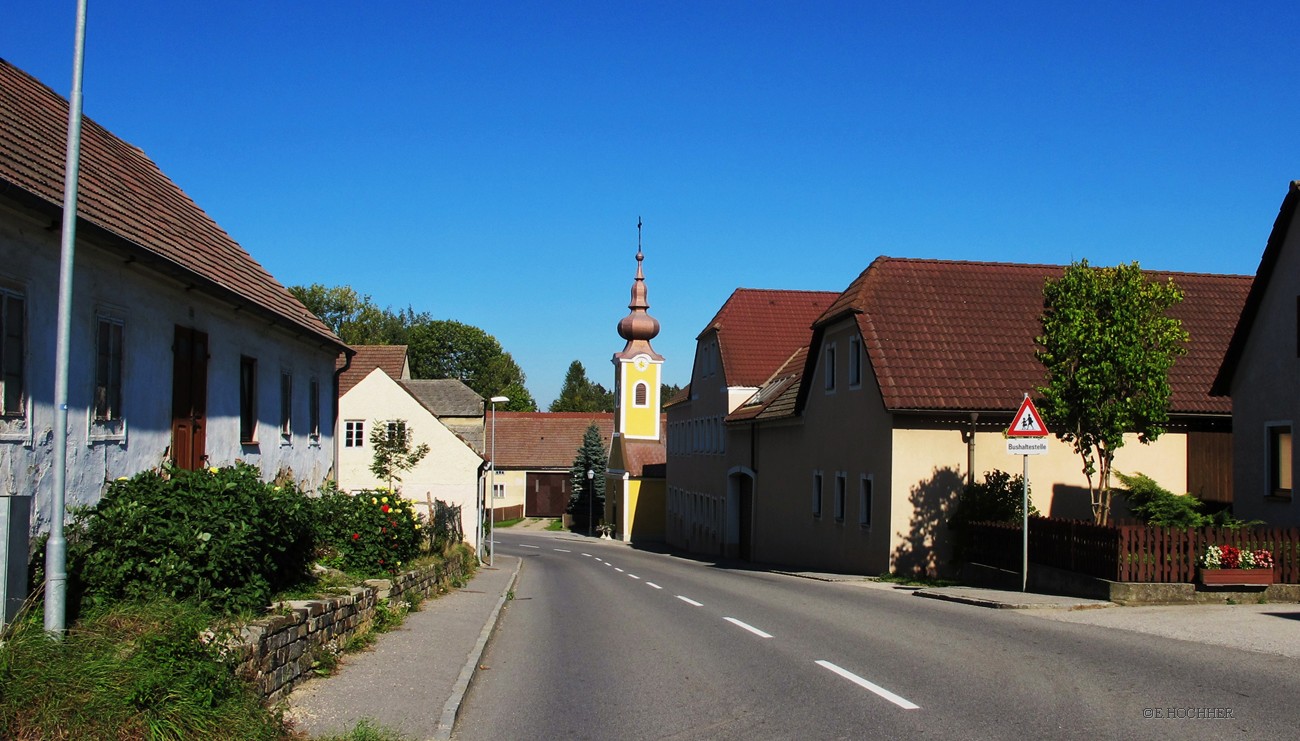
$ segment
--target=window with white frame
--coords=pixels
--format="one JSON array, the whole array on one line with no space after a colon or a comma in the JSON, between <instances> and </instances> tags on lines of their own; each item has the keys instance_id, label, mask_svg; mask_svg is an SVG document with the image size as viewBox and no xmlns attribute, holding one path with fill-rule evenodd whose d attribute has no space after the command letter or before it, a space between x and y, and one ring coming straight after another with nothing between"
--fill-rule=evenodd
<instances>
[{"instance_id":1,"label":"window with white frame","mask_svg":"<svg viewBox=\"0 0 1300 741\"><path fill-rule=\"evenodd\" d=\"M822 511L823 483L823 474L820 470L813 473L812 486L812 513L814 517L821 517Z\"/></svg>"},{"instance_id":2,"label":"window with white frame","mask_svg":"<svg viewBox=\"0 0 1300 741\"><path fill-rule=\"evenodd\" d=\"M25 363L25 298L23 294L0 286L0 417L11 419L22 419L25 415L26 390Z\"/></svg>"},{"instance_id":3,"label":"window with white frame","mask_svg":"<svg viewBox=\"0 0 1300 741\"><path fill-rule=\"evenodd\" d=\"M96 422L113 422L121 419L122 409L123 321L101 315L97 321L95 383L93 401L93 415Z\"/></svg>"},{"instance_id":4,"label":"window with white frame","mask_svg":"<svg viewBox=\"0 0 1300 741\"><path fill-rule=\"evenodd\" d=\"M845 517L847 478L847 473L843 472L837 472L835 480L834 507L834 517L837 522L843 522Z\"/></svg>"},{"instance_id":5,"label":"window with white frame","mask_svg":"<svg viewBox=\"0 0 1300 741\"><path fill-rule=\"evenodd\" d=\"M280 432L282 443L292 442L292 376L289 371L285 370L281 372L280 383Z\"/></svg>"},{"instance_id":6,"label":"window with white frame","mask_svg":"<svg viewBox=\"0 0 1300 741\"><path fill-rule=\"evenodd\" d=\"M505 496L505 483L498 483L493 485L493 499L503 499Z\"/></svg>"},{"instance_id":7,"label":"window with white frame","mask_svg":"<svg viewBox=\"0 0 1300 741\"><path fill-rule=\"evenodd\" d=\"M344 447L349 448L358 448L363 447L365 443L364 430L364 421L360 420L346 420L344 428Z\"/></svg>"},{"instance_id":8,"label":"window with white frame","mask_svg":"<svg viewBox=\"0 0 1300 741\"><path fill-rule=\"evenodd\" d=\"M241 355L240 362L239 378L240 388L240 438L242 444L255 444L257 440L257 362L255 358Z\"/></svg>"},{"instance_id":9,"label":"window with white frame","mask_svg":"<svg viewBox=\"0 0 1300 741\"><path fill-rule=\"evenodd\" d=\"M849 354L849 376L848 380L850 388L859 388L862 383L862 357L861 340L856 334L850 337L848 350Z\"/></svg>"},{"instance_id":10,"label":"window with white frame","mask_svg":"<svg viewBox=\"0 0 1300 741\"><path fill-rule=\"evenodd\" d=\"M648 405L648 385L644 382L638 382L634 387L634 392L633 405L636 407L644 407Z\"/></svg>"},{"instance_id":11,"label":"window with white frame","mask_svg":"<svg viewBox=\"0 0 1300 741\"><path fill-rule=\"evenodd\" d=\"M1293 467L1292 444L1292 428L1290 424L1272 424L1267 427L1268 443L1268 488L1266 492L1269 496L1290 498L1292 494L1292 475Z\"/></svg>"},{"instance_id":12,"label":"window with white frame","mask_svg":"<svg viewBox=\"0 0 1300 741\"><path fill-rule=\"evenodd\" d=\"M314 441L319 441L320 437L321 403L320 392L320 384L317 378L312 378L309 382L309 436Z\"/></svg>"},{"instance_id":13,"label":"window with white frame","mask_svg":"<svg viewBox=\"0 0 1300 741\"><path fill-rule=\"evenodd\" d=\"M859 500L859 525L869 528L871 526L873 499L873 477L869 474L863 474L860 479Z\"/></svg>"},{"instance_id":14,"label":"window with white frame","mask_svg":"<svg viewBox=\"0 0 1300 741\"><path fill-rule=\"evenodd\" d=\"M835 390L836 384L835 370L836 352L836 348L834 344L829 344L825 346L824 355L824 387L827 392L831 392Z\"/></svg>"}]
</instances>

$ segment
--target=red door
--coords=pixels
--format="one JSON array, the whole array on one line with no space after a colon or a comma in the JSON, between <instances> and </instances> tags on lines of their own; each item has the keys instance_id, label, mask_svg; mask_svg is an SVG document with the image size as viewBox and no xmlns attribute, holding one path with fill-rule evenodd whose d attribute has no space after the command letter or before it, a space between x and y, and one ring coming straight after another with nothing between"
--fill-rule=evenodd
<instances>
[{"instance_id":1,"label":"red door","mask_svg":"<svg viewBox=\"0 0 1300 741\"><path fill-rule=\"evenodd\" d=\"M175 329L173 375L172 460L177 467L194 470L205 464L206 390L208 351L208 338L206 333L177 325Z\"/></svg>"}]
</instances>

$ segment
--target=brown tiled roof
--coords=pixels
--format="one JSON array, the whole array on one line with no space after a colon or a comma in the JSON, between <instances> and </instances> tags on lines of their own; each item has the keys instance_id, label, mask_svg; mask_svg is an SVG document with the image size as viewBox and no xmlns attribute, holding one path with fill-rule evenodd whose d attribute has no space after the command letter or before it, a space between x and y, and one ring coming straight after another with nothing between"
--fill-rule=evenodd
<instances>
[{"instance_id":1,"label":"brown tiled roof","mask_svg":"<svg viewBox=\"0 0 1300 741\"><path fill-rule=\"evenodd\" d=\"M697 339L712 330L717 330L723 372L727 386L759 386L798 348L808 343L811 324L838 297L835 292L754 289L741 288L734 291Z\"/></svg>"},{"instance_id":2,"label":"brown tiled roof","mask_svg":"<svg viewBox=\"0 0 1300 741\"><path fill-rule=\"evenodd\" d=\"M1213 384L1212 394L1225 396L1231 394L1231 383L1241 356L1280 256L1287 235L1291 229L1297 207L1300 202L1300 181L1292 181L1289 186L1257 269L1256 275L1227 348L1224 359Z\"/></svg>"},{"instance_id":3,"label":"brown tiled roof","mask_svg":"<svg viewBox=\"0 0 1300 741\"><path fill-rule=\"evenodd\" d=\"M807 358L808 348L805 346L798 349L762 386L756 393L726 418L728 422L758 419L767 419L791 415L795 408L799 384Z\"/></svg>"},{"instance_id":4,"label":"brown tiled roof","mask_svg":"<svg viewBox=\"0 0 1300 741\"><path fill-rule=\"evenodd\" d=\"M381 368L391 378L396 381L401 380L407 357L407 345L358 345L352 347L355 353L348 368L340 375L339 384L340 397L352 388L367 376L376 368ZM341 359L335 363L337 368L342 368L344 363Z\"/></svg>"},{"instance_id":5,"label":"brown tiled roof","mask_svg":"<svg viewBox=\"0 0 1300 741\"><path fill-rule=\"evenodd\" d=\"M1046 280L1062 275L1062 266L942 261L878 257L817 321L813 345L820 344L820 328L849 312L854 314L885 403L890 410L1014 410L1024 395L1045 382L1043 368L1034 355L1043 303L1042 290ZM1208 394L1251 283L1251 277L1148 271L1152 280L1174 279L1184 293L1184 300L1170 311L1190 334L1186 355L1178 359L1170 373L1172 413L1229 414L1231 401Z\"/></svg>"},{"instance_id":6,"label":"brown tiled roof","mask_svg":"<svg viewBox=\"0 0 1300 741\"><path fill-rule=\"evenodd\" d=\"M121 140L91 120L83 117L78 196L79 234L83 227L106 234L116 248L156 269L177 276L287 324L345 348L331 330L296 299L181 190L141 150ZM60 95L0 58L0 185L7 182L16 189L4 191L48 211L55 220L62 209L69 105Z\"/></svg>"},{"instance_id":7,"label":"brown tiled roof","mask_svg":"<svg viewBox=\"0 0 1300 741\"><path fill-rule=\"evenodd\" d=\"M666 447L663 441L622 439L625 469L629 475L635 477L666 478Z\"/></svg>"},{"instance_id":8,"label":"brown tiled roof","mask_svg":"<svg viewBox=\"0 0 1300 741\"><path fill-rule=\"evenodd\" d=\"M604 446L608 450L614 424L613 413L547 412L507 412L497 411L495 426L496 439L495 450L498 469L568 469L572 464L581 446L586 429L594 422L598 425Z\"/></svg>"},{"instance_id":9,"label":"brown tiled roof","mask_svg":"<svg viewBox=\"0 0 1300 741\"><path fill-rule=\"evenodd\" d=\"M691 390L691 386L689 383L677 391L672 397L665 401L662 405L664 409L686 401L690 399Z\"/></svg>"}]
</instances>

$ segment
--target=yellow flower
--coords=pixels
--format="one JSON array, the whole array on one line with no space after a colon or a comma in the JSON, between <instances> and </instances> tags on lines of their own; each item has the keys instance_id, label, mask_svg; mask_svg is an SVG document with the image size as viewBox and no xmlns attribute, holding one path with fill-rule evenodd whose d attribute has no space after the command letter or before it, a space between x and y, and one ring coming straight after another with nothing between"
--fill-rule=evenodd
<instances>
[{"instance_id":1,"label":"yellow flower","mask_svg":"<svg viewBox=\"0 0 1300 741\"><path fill-rule=\"evenodd\" d=\"M378 504L378 502L377 498L373 497L372 498L372 504Z\"/></svg>"},{"instance_id":2,"label":"yellow flower","mask_svg":"<svg viewBox=\"0 0 1300 741\"><path fill-rule=\"evenodd\" d=\"M211 467L207 470L212 474L214 474L218 473L219 468L215 467Z\"/></svg>"},{"instance_id":3,"label":"yellow flower","mask_svg":"<svg viewBox=\"0 0 1300 741\"><path fill-rule=\"evenodd\" d=\"M388 502L388 498L389 497L386 496L382 497L382 502L386 503Z\"/></svg>"},{"instance_id":4,"label":"yellow flower","mask_svg":"<svg viewBox=\"0 0 1300 741\"><path fill-rule=\"evenodd\" d=\"M116 479L118 481L124 481L129 480L127 476L121 476Z\"/></svg>"},{"instance_id":5,"label":"yellow flower","mask_svg":"<svg viewBox=\"0 0 1300 741\"><path fill-rule=\"evenodd\" d=\"M418 530L421 529L421 525L418 523L417 522L414 526L414 529Z\"/></svg>"}]
</instances>

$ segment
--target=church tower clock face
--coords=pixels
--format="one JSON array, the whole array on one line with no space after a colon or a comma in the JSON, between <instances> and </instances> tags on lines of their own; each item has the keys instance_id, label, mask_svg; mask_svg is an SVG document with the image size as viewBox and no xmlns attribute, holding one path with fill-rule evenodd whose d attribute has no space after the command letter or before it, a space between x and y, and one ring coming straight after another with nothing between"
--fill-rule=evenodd
<instances>
[{"instance_id":1,"label":"church tower clock face","mask_svg":"<svg viewBox=\"0 0 1300 741\"><path fill-rule=\"evenodd\" d=\"M638 371L643 372L647 369L649 362L647 358L643 356L635 358L634 365Z\"/></svg>"}]
</instances>

